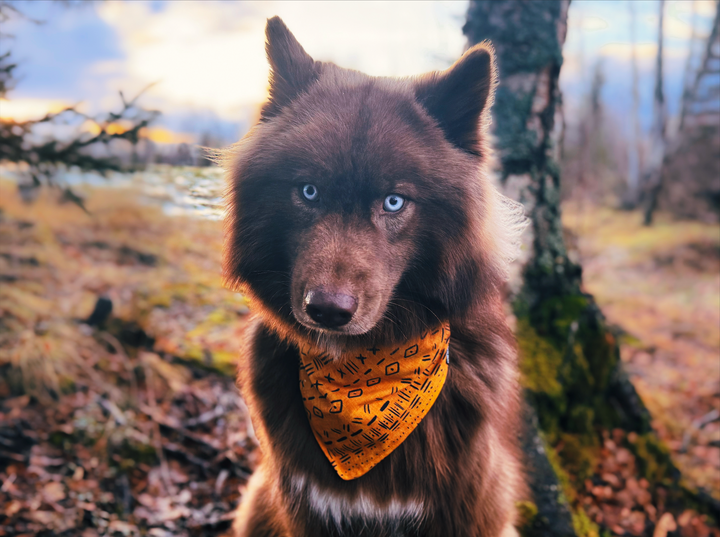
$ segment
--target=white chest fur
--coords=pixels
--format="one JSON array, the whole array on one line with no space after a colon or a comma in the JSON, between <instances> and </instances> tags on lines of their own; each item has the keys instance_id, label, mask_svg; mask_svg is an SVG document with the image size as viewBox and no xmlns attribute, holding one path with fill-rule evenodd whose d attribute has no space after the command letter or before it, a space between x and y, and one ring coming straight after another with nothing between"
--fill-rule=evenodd
<instances>
[{"instance_id":1,"label":"white chest fur","mask_svg":"<svg viewBox=\"0 0 720 537\"><path fill-rule=\"evenodd\" d=\"M411 528L418 525L423 520L423 502L412 499L404 500L392 499L388 504L380 504L373 499L361 493L352 498L340 495L333 491L323 489L302 475L295 475L290 480L293 495L306 501L314 514L341 528L353 520L363 520L367 525L388 528Z\"/></svg>"}]
</instances>

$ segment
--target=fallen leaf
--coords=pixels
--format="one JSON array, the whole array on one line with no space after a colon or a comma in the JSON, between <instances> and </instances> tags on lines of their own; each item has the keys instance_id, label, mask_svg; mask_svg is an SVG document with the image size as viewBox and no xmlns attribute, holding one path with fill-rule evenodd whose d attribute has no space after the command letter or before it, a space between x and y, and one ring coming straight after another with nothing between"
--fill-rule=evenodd
<instances>
[{"instance_id":1,"label":"fallen leaf","mask_svg":"<svg viewBox=\"0 0 720 537\"><path fill-rule=\"evenodd\" d=\"M25 407L29 404L30 400L30 395L24 395L22 396L16 397L8 399L2 401L2 406L12 409L21 409Z\"/></svg>"},{"instance_id":2,"label":"fallen leaf","mask_svg":"<svg viewBox=\"0 0 720 537\"><path fill-rule=\"evenodd\" d=\"M22 503L17 500L13 500L6 506L5 510L5 514L7 517L11 517L15 514L22 508Z\"/></svg>"},{"instance_id":3,"label":"fallen leaf","mask_svg":"<svg viewBox=\"0 0 720 537\"><path fill-rule=\"evenodd\" d=\"M30 456L30 465L41 467L54 466L59 466L64 464L65 460L62 458L53 458L45 456Z\"/></svg>"},{"instance_id":4,"label":"fallen leaf","mask_svg":"<svg viewBox=\"0 0 720 537\"><path fill-rule=\"evenodd\" d=\"M172 537L172 533L164 529L158 528L153 528L148 531L148 534L152 536L153 537Z\"/></svg>"},{"instance_id":5,"label":"fallen leaf","mask_svg":"<svg viewBox=\"0 0 720 537\"><path fill-rule=\"evenodd\" d=\"M686 510L679 516L677 520L677 524L681 527L683 527L689 524L691 520L694 515L694 511L687 509L689 510Z\"/></svg>"},{"instance_id":6,"label":"fallen leaf","mask_svg":"<svg viewBox=\"0 0 720 537\"><path fill-rule=\"evenodd\" d=\"M33 520L42 524L47 525L53 524L55 522L60 520L61 515L53 511L41 511L32 511L29 516Z\"/></svg>"},{"instance_id":7,"label":"fallen leaf","mask_svg":"<svg viewBox=\"0 0 720 537\"><path fill-rule=\"evenodd\" d=\"M109 523L108 529L111 533L114 532L119 532L126 536L131 535L139 535L138 527L133 524L118 520L115 520Z\"/></svg>"},{"instance_id":8,"label":"fallen leaf","mask_svg":"<svg viewBox=\"0 0 720 537\"><path fill-rule=\"evenodd\" d=\"M619 479L615 474L609 473L604 473L601 477L603 481L604 481L611 485L612 487L617 489L621 487L621 484Z\"/></svg>"},{"instance_id":9,"label":"fallen leaf","mask_svg":"<svg viewBox=\"0 0 720 537\"><path fill-rule=\"evenodd\" d=\"M667 537L668 532L677 530L677 526L674 518L671 513L664 513L658 522L654 531L653 537Z\"/></svg>"},{"instance_id":10,"label":"fallen leaf","mask_svg":"<svg viewBox=\"0 0 720 537\"><path fill-rule=\"evenodd\" d=\"M50 482L43 487L42 492L43 500L47 503L55 503L64 499L66 496L63 485L57 482Z\"/></svg>"},{"instance_id":11,"label":"fallen leaf","mask_svg":"<svg viewBox=\"0 0 720 537\"><path fill-rule=\"evenodd\" d=\"M75 481L79 481L83 479L84 475L84 470L81 466L77 466L73 474L72 479Z\"/></svg>"}]
</instances>

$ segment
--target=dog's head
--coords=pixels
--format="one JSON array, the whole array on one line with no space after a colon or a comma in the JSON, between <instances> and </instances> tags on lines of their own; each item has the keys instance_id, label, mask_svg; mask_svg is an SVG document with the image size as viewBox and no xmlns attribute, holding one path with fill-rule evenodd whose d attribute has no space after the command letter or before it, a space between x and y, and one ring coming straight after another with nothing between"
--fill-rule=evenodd
<instances>
[{"instance_id":1,"label":"dog's head","mask_svg":"<svg viewBox=\"0 0 720 537\"><path fill-rule=\"evenodd\" d=\"M271 68L269 100L262 109L260 122L227 154L230 184L224 269L227 282L251 295L264 318L285 336L326 345L332 351L383 334L409 335L415 330L462 313L501 281L504 267L501 231L497 225L499 198L485 177L484 167L487 160L486 128L496 80L493 51L487 43L470 48L450 69L412 79L376 78L312 59L277 16L267 23L267 52Z\"/></svg>"}]
</instances>

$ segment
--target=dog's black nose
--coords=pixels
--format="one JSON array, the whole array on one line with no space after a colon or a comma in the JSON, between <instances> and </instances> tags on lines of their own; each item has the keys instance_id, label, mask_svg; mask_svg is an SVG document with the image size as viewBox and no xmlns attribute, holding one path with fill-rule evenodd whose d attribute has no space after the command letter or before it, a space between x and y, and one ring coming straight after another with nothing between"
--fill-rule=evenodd
<instances>
[{"instance_id":1,"label":"dog's black nose","mask_svg":"<svg viewBox=\"0 0 720 537\"><path fill-rule=\"evenodd\" d=\"M305 309L308 315L316 322L328 328L335 328L346 325L352 318L357 309L357 300L354 296L338 293L324 291L319 289L308 292L305 298Z\"/></svg>"}]
</instances>

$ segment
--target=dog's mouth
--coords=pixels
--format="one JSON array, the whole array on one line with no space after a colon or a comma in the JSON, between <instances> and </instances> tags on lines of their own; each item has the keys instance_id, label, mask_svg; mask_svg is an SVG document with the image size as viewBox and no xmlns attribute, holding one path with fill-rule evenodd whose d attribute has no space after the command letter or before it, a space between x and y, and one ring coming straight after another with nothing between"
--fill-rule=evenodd
<instances>
[{"instance_id":1,"label":"dog's mouth","mask_svg":"<svg viewBox=\"0 0 720 537\"><path fill-rule=\"evenodd\" d=\"M359 326L355 323L345 326L337 328L329 328L317 322L305 320L302 315L295 315L296 318L300 324L309 329L328 336L338 335L351 336L362 335L368 332L373 327L366 328Z\"/></svg>"},{"instance_id":2,"label":"dog's mouth","mask_svg":"<svg viewBox=\"0 0 720 537\"><path fill-rule=\"evenodd\" d=\"M293 315L300 324L313 331L328 336L353 336L362 335L370 331L377 323L381 317L377 312L379 304L373 304L380 301L371 299L367 297L359 297L351 292L327 288L322 286L311 289L293 301Z\"/></svg>"}]
</instances>

